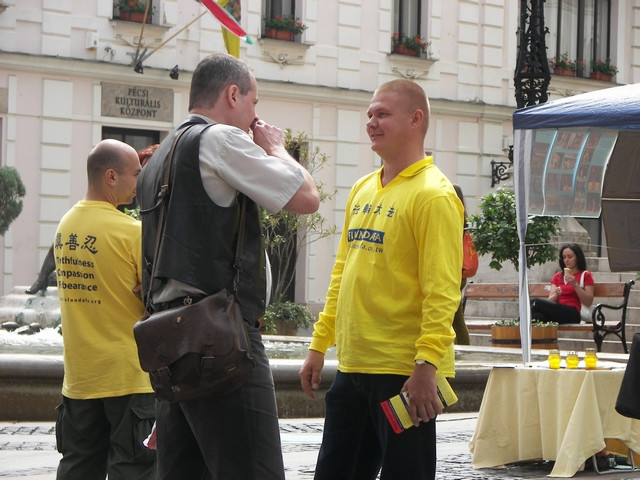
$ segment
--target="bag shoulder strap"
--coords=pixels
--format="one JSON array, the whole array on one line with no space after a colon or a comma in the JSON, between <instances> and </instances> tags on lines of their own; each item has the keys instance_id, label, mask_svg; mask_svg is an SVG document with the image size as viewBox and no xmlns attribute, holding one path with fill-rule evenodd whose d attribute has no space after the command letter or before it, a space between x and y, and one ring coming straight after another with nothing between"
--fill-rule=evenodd
<instances>
[{"instance_id":1,"label":"bag shoulder strap","mask_svg":"<svg viewBox=\"0 0 640 480\"><path fill-rule=\"evenodd\" d=\"M141 215L145 215L154 211L164 203L168 195L170 186L169 187L170 172L174 154L176 146L179 140L186 131L196 124L189 124L177 132L167 157L168 159L165 165L162 186L156 197L156 204L150 208L139 211Z\"/></svg>"},{"instance_id":2,"label":"bag shoulder strap","mask_svg":"<svg viewBox=\"0 0 640 480\"><path fill-rule=\"evenodd\" d=\"M586 272L586 270L582 272L579 286L582 288L584 288L584 276Z\"/></svg>"},{"instance_id":3,"label":"bag shoulder strap","mask_svg":"<svg viewBox=\"0 0 640 480\"><path fill-rule=\"evenodd\" d=\"M156 260L159 250L160 240L164 226L164 215L166 208L166 201L170 188L170 172L176 146L179 140L185 132L193 126L193 124L185 127L176 134L169 152L165 166L163 180L161 188L157 195L157 200L154 206L141 212L142 215L147 214L162 206L158 219L154 252L152 262L152 269L145 300L145 305L147 312L151 312L151 294L153 282L155 277L156 265Z\"/></svg>"}]
</instances>

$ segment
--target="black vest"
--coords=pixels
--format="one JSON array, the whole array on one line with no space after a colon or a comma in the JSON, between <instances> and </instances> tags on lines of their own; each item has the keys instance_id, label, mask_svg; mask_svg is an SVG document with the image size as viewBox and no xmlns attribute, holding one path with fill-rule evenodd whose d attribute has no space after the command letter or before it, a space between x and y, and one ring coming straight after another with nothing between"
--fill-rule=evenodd
<instances>
[{"instance_id":1,"label":"black vest","mask_svg":"<svg viewBox=\"0 0 640 480\"><path fill-rule=\"evenodd\" d=\"M218 206L212 201L203 187L199 164L200 133L212 125L192 116L166 138L141 172L137 185L137 195L142 211L155 206L157 194L163 182L164 171L170 149L178 130L191 125L176 145L172 166L169 193L164 205L147 214L142 216L143 272L143 291L147 293L156 245L156 238L160 209L165 208L165 226L161 238L152 292L156 292L163 287L167 279L174 279L200 289L208 294L212 294L224 288L232 290L236 272L234 265L240 218L240 205L244 200L246 207L244 227L245 231L240 266L240 280L235 291L245 320L253 325L264 315L265 301L265 265L258 205L240 192L236 203L229 207Z\"/></svg>"}]
</instances>

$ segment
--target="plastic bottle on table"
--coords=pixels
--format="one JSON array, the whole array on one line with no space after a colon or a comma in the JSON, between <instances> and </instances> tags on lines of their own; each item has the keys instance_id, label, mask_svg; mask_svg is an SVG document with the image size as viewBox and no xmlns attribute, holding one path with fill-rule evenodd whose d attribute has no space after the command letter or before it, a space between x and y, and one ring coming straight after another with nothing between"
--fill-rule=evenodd
<instances>
[{"instance_id":1,"label":"plastic bottle on table","mask_svg":"<svg viewBox=\"0 0 640 480\"><path fill-rule=\"evenodd\" d=\"M560 367L561 358L560 353L558 349L550 349L549 352L548 360L549 368L554 369L559 369Z\"/></svg>"},{"instance_id":2,"label":"plastic bottle on table","mask_svg":"<svg viewBox=\"0 0 640 480\"><path fill-rule=\"evenodd\" d=\"M588 370L592 370L596 369L596 367L598 359L595 348L589 348L585 349L585 355L584 359L585 363L585 368Z\"/></svg>"},{"instance_id":3,"label":"plastic bottle on table","mask_svg":"<svg viewBox=\"0 0 640 480\"><path fill-rule=\"evenodd\" d=\"M578 367L579 359L578 354L574 351L569 351L566 358L567 368L570 369L575 369Z\"/></svg>"}]
</instances>

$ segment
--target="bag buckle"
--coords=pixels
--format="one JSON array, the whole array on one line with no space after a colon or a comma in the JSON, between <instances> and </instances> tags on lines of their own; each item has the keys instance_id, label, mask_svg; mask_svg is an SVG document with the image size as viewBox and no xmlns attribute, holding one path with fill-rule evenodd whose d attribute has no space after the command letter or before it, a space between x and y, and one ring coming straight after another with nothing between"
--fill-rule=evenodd
<instances>
[{"instance_id":1,"label":"bag buckle","mask_svg":"<svg viewBox=\"0 0 640 480\"><path fill-rule=\"evenodd\" d=\"M191 305L193 302L193 298L189 296L187 296L183 298L183 304L186 306Z\"/></svg>"}]
</instances>

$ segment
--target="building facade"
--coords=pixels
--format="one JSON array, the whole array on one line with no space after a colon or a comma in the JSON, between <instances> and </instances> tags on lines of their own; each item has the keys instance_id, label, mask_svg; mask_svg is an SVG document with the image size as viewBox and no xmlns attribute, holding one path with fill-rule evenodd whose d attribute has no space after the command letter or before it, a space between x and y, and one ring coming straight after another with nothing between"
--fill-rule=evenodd
<instances>
[{"instance_id":1,"label":"building facade","mask_svg":"<svg viewBox=\"0 0 640 480\"><path fill-rule=\"evenodd\" d=\"M252 66L259 83L258 113L266 122L307 134L310 143L330 156L330 166L319 174L327 189L339 192L334 199L321 205L321 214L341 229L346 195L355 180L380 165L380 160L370 149L365 127L367 105L376 86L395 78L407 78L420 84L430 96L432 115L425 147L448 177L463 188L469 211L474 212L481 196L491 192L491 160L505 161L512 134L511 116L515 108L513 82L521 1L509 0L229 0L252 43L241 42L239 56ZM201 58L209 54L226 51L220 23L196 0L153 0L149 24L131 20L126 12L121 0L1 0L0 5L0 164L16 167L27 189L23 211L0 241L0 291L6 293L16 286L28 286L35 279L62 215L85 194L86 182L86 155L103 138L120 138L138 149L159 141L186 116L191 73ZM573 59L607 55L617 67L616 83L635 83L640 75L640 0L547 0L548 58L565 53ZM311 304L324 302L337 239L314 242L299 258L296 280L296 300ZM589 71L574 77L551 75L550 99L608 87L615 84L589 78ZM308 28L288 40L268 39L265 20L291 14ZM430 43L418 56L394 52L402 33Z\"/></svg>"}]
</instances>

